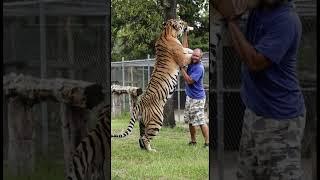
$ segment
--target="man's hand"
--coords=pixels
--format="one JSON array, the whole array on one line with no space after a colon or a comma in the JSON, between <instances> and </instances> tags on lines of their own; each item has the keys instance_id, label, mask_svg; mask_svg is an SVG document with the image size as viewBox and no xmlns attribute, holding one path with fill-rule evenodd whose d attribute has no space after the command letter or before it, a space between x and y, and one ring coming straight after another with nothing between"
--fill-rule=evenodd
<instances>
[{"instance_id":1,"label":"man's hand","mask_svg":"<svg viewBox=\"0 0 320 180\"><path fill-rule=\"evenodd\" d=\"M186 67L188 66L181 66L179 67L180 71L182 70L186 70Z\"/></svg>"},{"instance_id":2,"label":"man's hand","mask_svg":"<svg viewBox=\"0 0 320 180\"><path fill-rule=\"evenodd\" d=\"M185 67L180 67L180 70L182 74L184 79L187 83L188 85L189 83L189 85L194 83L194 79L193 81L192 79L187 73L185 69Z\"/></svg>"},{"instance_id":3,"label":"man's hand","mask_svg":"<svg viewBox=\"0 0 320 180\"><path fill-rule=\"evenodd\" d=\"M222 0L220 0L217 5L216 8L217 11L224 17L226 21L230 21L239 19L246 11L248 7L248 0L231 0L232 4L223 4L229 2ZM231 11L226 8L228 5L229 7L227 8L233 8L233 10ZM233 13L231 15L230 12L232 12Z\"/></svg>"}]
</instances>

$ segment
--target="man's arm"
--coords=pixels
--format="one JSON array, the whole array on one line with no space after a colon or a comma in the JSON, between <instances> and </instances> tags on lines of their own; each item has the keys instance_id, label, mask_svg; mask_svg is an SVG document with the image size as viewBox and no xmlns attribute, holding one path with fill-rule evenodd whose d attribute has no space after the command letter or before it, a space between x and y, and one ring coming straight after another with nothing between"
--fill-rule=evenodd
<instances>
[{"instance_id":1,"label":"man's arm","mask_svg":"<svg viewBox=\"0 0 320 180\"><path fill-rule=\"evenodd\" d=\"M183 68L180 68L180 73L181 71L184 79L187 83L188 84L190 85L194 83L195 82L187 73L185 69L186 68L181 67Z\"/></svg>"},{"instance_id":2,"label":"man's arm","mask_svg":"<svg viewBox=\"0 0 320 180\"><path fill-rule=\"evenodd\" d=\"M242 61L247 64L249 68L253 71L259 71L264 69L270 66L272 62L263 55L256 51L254 47L248 42L235 21L231 20L229 21L228 22L228 27L234 46L236 50L239 54L241 58Z\"/></svg>"},{"instance_id":3,"label":"man's arm","mask_svg":"<svg viewBox=\"0 0 320 180\"><path fill-rule=\"evenodd\" d=\"M240 58L241 59L245 58L244 57L240 49L240 47L238 41L234 40L235 38L236 40L235 34L231 31L229 29L229 33L232 40L232 44L235 50L238 54Z\"/></svg>"}]
</instances>

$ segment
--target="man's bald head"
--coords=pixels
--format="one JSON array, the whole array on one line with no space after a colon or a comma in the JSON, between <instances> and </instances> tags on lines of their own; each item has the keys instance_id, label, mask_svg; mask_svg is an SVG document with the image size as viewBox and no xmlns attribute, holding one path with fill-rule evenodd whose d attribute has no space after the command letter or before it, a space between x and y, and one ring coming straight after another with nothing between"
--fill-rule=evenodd
<instances>
[{"instance_id":1,"label":"man's bald head","mask_svg":"<svg viewBox=\"0 0 320 180\"><path fill-rule=\"evenodd\" d=\"M191 60L192 58L192 63L196 63L200 62L201 59L203 54L202 50L200 48L196 48L195 50L194 48L192 55Z\"/></svg>"}]
</instances>

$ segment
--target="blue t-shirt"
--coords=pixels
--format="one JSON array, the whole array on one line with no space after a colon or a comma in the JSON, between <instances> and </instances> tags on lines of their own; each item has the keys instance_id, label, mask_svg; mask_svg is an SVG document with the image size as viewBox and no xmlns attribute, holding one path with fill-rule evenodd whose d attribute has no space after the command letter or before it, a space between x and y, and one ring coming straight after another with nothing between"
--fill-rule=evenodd
<instances>
[{"instance_id":1,"label":"blue t-shirt","mask_svg":"<svg viewBox=\"0 0 320 180\"><path fill-rule=\"evenodd\" d=\"M287 3L271 11L254 10L250 13L247 26L246 36L248 40L258 52L262 54L272 62L271 66L264 70L256 72L250 71L247 66L243 62L242 69L242 79L241 96L245 105L257 114L268 118L283 119L287 119L296 117L304 113L304 99L299 86L296 72L297 56L302 30L301 23L291 3Z\"/></svg>"},{"instance_id":2,"label":"blue t-shirt","mask_svg":"<svg viewBox=\"0 0 320 180\"><path fill-rule=\"evenodd\" d=\"M199 63L193 64L188 65L187 72L187 74L192 78L190 79L194 80L194 83L189 85L189 84L186 83L186 95L193 99L201 99L205 98L205 92L203 86L204 68L203 64L200 61Z\"/></svg>"}]
</instances>

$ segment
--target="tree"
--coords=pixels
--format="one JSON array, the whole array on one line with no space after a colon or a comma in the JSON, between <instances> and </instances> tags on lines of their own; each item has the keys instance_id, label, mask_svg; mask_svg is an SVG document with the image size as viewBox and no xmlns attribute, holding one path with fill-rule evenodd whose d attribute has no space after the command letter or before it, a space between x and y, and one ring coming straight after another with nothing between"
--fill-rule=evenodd
<instances>
[{"instance_id":1,"label":"tree","mask_svg":"<svg viewBox=\"0 0 320 180\"><path fill-rule=\"evenodd\" d=\"M168 2L167 0L158 0L158 4L159 4L161 8L164 13L163 12L164 20L165 21L166 21L170 19L175 19L176 17L177 2L176 0L172 0Z\"/></svg>"},{"instance_id":2,"label":"tree","mask_svg":"<svg viewBox=\"0 0 320 180\"><path fill-rule=\"evenodd\" d=\"M191 26L195 28L195 30L189 33L189 48L193 49L197 48L201 48L206 53L209 49L209 45L208 47L209 41L209 8L208 1L206 0L196 0L198 1L190 0L178 0L177 11L177 13L181 19L188 23L190 27Z\"/></svg>"},{"instance_id":3,"label":"tree","mask_svg":"<svg viewBox=\"0 0 320 180\"><path fill-rule=\"evenodd\" d=\"M154 49L154 45L162 29L162 23L169 19L178 17L196 29L190 33L189 38L189 48L200 48L204 51L209 51L209 25L208 0L200 0L196 1L192 0L139 0L132 1L128 0L112 0L112 18L111 22L112 28L112 61L120 61L123 56L125 60L136 59L145 59L149 53L153 57L155 53ZM174 127L175 125L173 106L174 104L173 99L169 99L165 107L165 112L164 125Z\"/></svg>"},{"instance_id":4,"label":"tree","mask_svg":"<svg viewBox=\"0 0 320 180\"><path fill-rule=\"evenodd\" d=\"M195 27L195 30L190 33L189 38L189 48L201 48L205 51L208 51L209 33L208 0L202 0L195 1L191 0L175 0L171 1L167 0L137 0L133 1L127 0L112 0L112 16L111 20L112 40L112 61L121 61L121 57L125 57L125 60L136 59L145 59L149 53L153 58L154 54L154 44L162 29L162 25L165 19L173 18L177 15L183 20L189 23L189 25Z\"/></svg>"},{"instance_id":5,"label":"tree","mask_svg":"<svg viewBox=\"0 0 320 180\"><path fill-rule=\"evenodd\" d=\"M173 98L169 98L167 102L164 107L164 120L163 125L165 126L174 127L176 126L174 114L174 102ZM169 19L176 19L176 11L177 7L176 0L169 1L171 2L167 4L165 0L162 0L162 5L167 5L163 8L165 9L164 19L165 21Z\"/></svg>"},{"instance_id":6,"label":"tree","mask_svg":"<svg viewBox=\"0 0 320 180\"><path fill-rule=\"evenodd\" d=\"M112 27L112 61L120 61L123 56L126 60L131 59L139 59L146 58L147 54L154 55L154 45L156 40L160 33L163 21L161 12L159 8L155 2L150 0L137 0L133 1L125 0L112 0L112 17L111 21Z\"/></svg>"}]
</instances>

